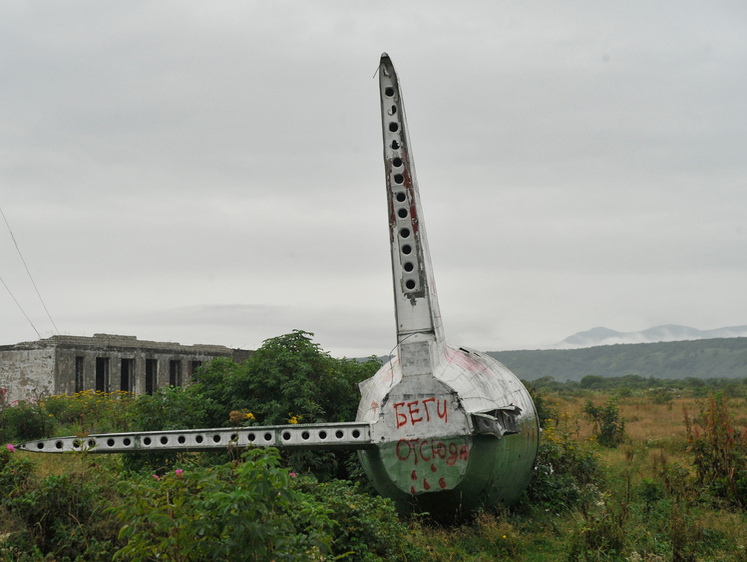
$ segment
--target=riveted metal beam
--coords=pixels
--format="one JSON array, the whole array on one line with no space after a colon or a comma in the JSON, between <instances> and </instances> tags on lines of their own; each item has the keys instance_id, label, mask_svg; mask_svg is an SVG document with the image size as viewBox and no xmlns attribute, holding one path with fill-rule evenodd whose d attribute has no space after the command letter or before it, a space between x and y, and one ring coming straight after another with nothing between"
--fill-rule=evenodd
<instances>
[{"instance_id":1,"label":"riveted metal beam","mask_svg":"<svg viewBox=\"0 0 747 562\"><path fill-rule=\"evenodd\" d=\"M112 453L158 451L196 451L225 449L229 447L246 447L250 446L307 449L363 449L373 447L371 440L371 424L366 422L244 427L117 433L61 437L27 442L16 446L21 450L46 453L84 452L93 453Z\"/></svg>"}]
</instances>

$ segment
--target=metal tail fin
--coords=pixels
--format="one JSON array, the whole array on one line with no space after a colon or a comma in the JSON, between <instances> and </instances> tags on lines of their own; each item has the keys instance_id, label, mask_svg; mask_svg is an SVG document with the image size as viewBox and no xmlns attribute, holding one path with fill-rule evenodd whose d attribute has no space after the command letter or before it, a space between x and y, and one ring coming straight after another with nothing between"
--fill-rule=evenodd
<instances>
[{"instance_id":1,"label":"metal tail fin","mask_svg":"<svg viewBox=\"0 0 747 562\"><path fill-rule=\"evenodd\" d=\"M445 343L419 193L412 155L409 135L400 85L392 63L385 52L381 57L379 72L382 124L391 249L399 355L404 374L424 374L430 372L443 355ZM430 366L423 365L427 348Z\"/></svg>"}]
</instances>

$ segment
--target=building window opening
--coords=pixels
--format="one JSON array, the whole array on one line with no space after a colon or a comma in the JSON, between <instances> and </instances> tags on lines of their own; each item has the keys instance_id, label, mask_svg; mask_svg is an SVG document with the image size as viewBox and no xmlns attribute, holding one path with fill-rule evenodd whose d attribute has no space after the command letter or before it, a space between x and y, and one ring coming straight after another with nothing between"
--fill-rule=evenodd
<instances>
[{"instance_id":1,"label":"building window opening","mask_svg":"<svg viewBox=\"0 0 747 562\"><path fill-rule=\"evenodd\" d=\"M194 380L195 374L200 367L202 366L203 362L198 360L194 360L190 362L190 377L193 381Z\"/></svg>"},{"instance_id":2,"label":"building window opening","mask_svg":"<svg viewBox=\"0 0 747 562\"><path fill-rule=\"evenodd\" d=\"M145 393L149 395L153 395L155 388L156 384L157 368L157 359L146 359L145 386Z\"/></svg>"},{"instance_id":3,"label":"building window opening","mask_svg":"<svg viewBox=\"0 0 747 562\"><path fill-rule=\"evenodd\" d=\"M177 387L182 386L182 364L181 360L170 360L170 369L169 382L170 386Z\"/></svg>"},{"instance_id":4,"label":"building window opening","mask_svg":"<svg viewBox=\"0 0 747 562\"><path fill-rule=\"evenodd\" d=\"M75 385L74 392L77 393L84 391L84 363L85 357L81 356L76 356L75 373Z\"/></svg>"},{"instance_id":5,"label":"building window opening","mask_svg":"<svg viewBox=\"0 0 747 562\"><path fill-rule=\"evenodd\" d=\"M120 389L122 392L126 392L131 393L133 390L133 384L132 386L134 371L134 359L121 359L121 370Z\"/></svg>"},{"instance_id":6,"label":"building window opening","mask_svg":"<svg viewBox=\"0 0 747 562\"><path fill-rule=\"evenodd\" d=\"M96 357L96 385L95 390L98 392L110 392L109 369L109 357Z\"/></svg>"}]
</instances>

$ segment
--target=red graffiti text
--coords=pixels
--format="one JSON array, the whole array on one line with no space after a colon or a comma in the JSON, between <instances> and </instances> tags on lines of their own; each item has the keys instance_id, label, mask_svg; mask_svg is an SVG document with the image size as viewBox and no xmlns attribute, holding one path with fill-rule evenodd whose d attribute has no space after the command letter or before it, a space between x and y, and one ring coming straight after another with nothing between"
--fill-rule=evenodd
<instances>
[{"instance_id":1,"label":"red graffiti text","mask_svg":"<svg viewBox=\"0 0 747 562\"><path fill-rule=\"evenodd\" d=\"M448 416L447 399L439 400L433 397L421 400L416 400L409 402L400 402L394 404L396 423L398 429L408 424L415 425L423 421L429 422L433 419L442 419L444 423L448 423Z\"/></svg>"},{"instance_id":2,"label":"red graffiti text","mask_svg":"<svg viewBox=\"0 0 747 562\"><path fill-rule=\"evenodd\" d=\"M461 446L454 442L446 443L433 439L426 439L422 440L418 439L402 439L398 441L396 448L396 454L399 461L406 461L412 458L414 465L418 465L418 461L432 462L442 458L448 466L453 466L460 460L467 461L469 455L469 451L466 445L462 444ZM435 472L435 465L433 469Z\"/></svg>"}]
</instances>

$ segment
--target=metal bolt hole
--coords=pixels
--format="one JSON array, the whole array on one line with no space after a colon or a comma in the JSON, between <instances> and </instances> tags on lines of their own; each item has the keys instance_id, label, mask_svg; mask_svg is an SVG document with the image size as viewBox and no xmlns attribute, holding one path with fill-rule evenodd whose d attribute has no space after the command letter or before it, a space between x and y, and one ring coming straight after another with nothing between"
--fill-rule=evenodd
<instances>
[{"instance_id":1,"label":"metal bolt hole","mask_svg":"<svg viewBox=\"0 0 747 562\"><path fill-rule=\"evenodd\" d=\"M390 132L394 132L398 131L399 127L398 123L394 122L392 122L389 124L389 128Z\"/></svg>"},{"instance_id":2,"label":"metal bolt hole","mask_svg":"<svg viewBox=\"0 0 747 562\"><path fill-rule=\"evenodd\" d=\"M398 202L403 202L406 200L406 196L404 192L400 192L396 194L396 198Z\"/></svg>"},{"instance_id":3,"label":"metal bolt hole","mask_svg":"<svg viewBox=\"0 0 747 562\"><path fill-rule=\"evenodd\" d=\"M409 262L406 262L403 267L406 272L410 272L413 271L414 267L413 263Z\"/></svg>"},{"instance_id":4,"label":"metal bolt hole","mask_svg":"<svg viewBox=\"0 0 747 562\"><path fill-rule=\"evenodd\" d=\"M410 245L404 245L402 248L402 253L406 255L409 255L412 251L412 249Z\"/></svg>"},{"instance_id":5,"label":"metal bolt hole","mask_svg":"<svg viewBox=\"0 0 747 562\"><path fill-rule=\"evenodd\" d=\"M408 238L410 235L410 230L407 228L402 228L399 233L402 238Z\"/></svg>"},{"instance_id":6,"label":"metal bolt hole","mask_svg":"<svg viewBox=\"0 0 747 562\"><path fill-rule=\"evenodd\" d=\"M394 90L392 87L389 87L385 88L385 95L388 97L392 97L394 94Z\"/></svg>"},{"instance_id":7,"label":"metal bolt hole","mask_svg":"<svg viewBox=\"0 0 747 562\"><path fill-rule=\"evenodd\" d=\"M404 176L401 174L396 174L395 173L394 178L395 183L400 184L402 184L404 180Z\"/></svg>"},{"instance_id":8,"label":"metal bolt hole","mask_svg":"<svg viewBox=\"0 0 747 562\"><path fill-rule=\"evenodd\" d=\"M406 281L405 285L408 290L411 290L415 288L416 284L414 280L411 279Z\"/></svg>"},{"instance_id":9,"label":"metal bolt hole","mask_svg":"<svg viewBox=\"0 0 747 562\"><path fill-rule=\"evenodd\" d=\"M402 166L402 159L398 157L395 157L392 162L392 163L394 167L398 167Z\"/></svg>"}]
</instances>

